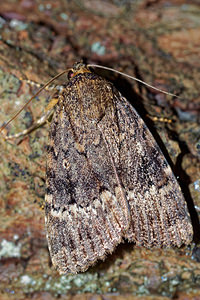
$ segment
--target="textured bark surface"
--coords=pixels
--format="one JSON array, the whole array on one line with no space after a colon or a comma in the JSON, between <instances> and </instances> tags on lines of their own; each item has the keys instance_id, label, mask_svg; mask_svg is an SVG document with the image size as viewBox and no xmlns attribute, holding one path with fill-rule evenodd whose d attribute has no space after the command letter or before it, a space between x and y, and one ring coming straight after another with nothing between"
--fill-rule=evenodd
<instances>
[{"instance_id":1,"label":"textured bark surface","mask_svg":"<svg viewBox=\"0 0 200 300\"><path fill-rule=\"evenodd\" d=\"M199 128L200 88L199 56L200 7L197 1L148 1L39 1L24 0L19 2L15 0L0 4L0 99L1 103L0 116L1 123L9 119L38 88L31 86L21 79L28 79L42 84L64 68L72 66L74 62L84 58L89 62L100 63L135 76L161 88L180 95L181 99L167 96L113 74L101 72L101 75L111 80L142 116L168 159L172 164L173 170L178 177L192 216L196 241L199 240L199 225L193 209L192 200L198 209L200 205L199 159L200 155ZM21 140L4 141L0 139L1 164L0 181L0 257L0 299L52 299L61 294L61 299L79 299L79 296L70 298L69 294L84 293L91 293L80 298L84 299L122 299L116 293L123 294L123 299L129 295L142 295L144 299L160 299L168 299L173 297L189 299L200 295L200 264L191 258L193 245L188 249L148 250L125 243L117 248L113 255L109 255L106 260L89 269L86 273L72 276L59 276L51 266L44 229L44 213L36 202L40 203L44 200L45 186L45 159L49 125L47 124ZM9 134L16 133L28 127L40 116L48 102L49 92L43 92L7 129ZM170 124L151 121L146 115L169 118L175 120ZM103 294L111 293L111 296L93 296L98 293ZM192 256L199 259L198 250Z\"/></svg>"}]
</instances>

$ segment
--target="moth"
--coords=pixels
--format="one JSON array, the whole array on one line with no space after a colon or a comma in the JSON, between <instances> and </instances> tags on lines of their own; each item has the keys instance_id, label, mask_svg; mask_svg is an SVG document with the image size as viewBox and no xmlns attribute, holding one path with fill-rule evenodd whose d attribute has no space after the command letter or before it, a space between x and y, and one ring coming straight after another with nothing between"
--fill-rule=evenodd
<instances>
[{"instance_id":1,"label":"moth","mask_svg":"<svg viewBox=\"0 0 200 300\"><path fill-rule=\"evenodd\" d=\"M185 201L178 183L168 163L152 135L139 115L130 104L110 82L92 72L88 66L82 63L76 63L68 73L69 81L59 96L49 130L49 142L47 152L45 211L46 232L49 250L53 265L62 274L84 272L98 260L103 260L108 253L112 253L118 244L125 239L139 246L149 247L168 247L186 245L191 242L193 235L192 226Z\"/></svg>"}]
</instances>

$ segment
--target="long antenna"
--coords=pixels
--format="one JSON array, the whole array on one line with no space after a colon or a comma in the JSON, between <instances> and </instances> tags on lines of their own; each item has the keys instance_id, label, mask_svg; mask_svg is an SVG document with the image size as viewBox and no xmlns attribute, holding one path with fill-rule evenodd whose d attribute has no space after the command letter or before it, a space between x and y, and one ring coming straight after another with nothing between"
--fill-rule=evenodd
<instances>
[{"instance_id":1,"label":"long antenna","mask_svg":"<svg viewBox=\"0 0 200 300\"><path fill-rule=\"evenodd\" d=\"M145 85L153 89L163 93L167 95L173 96L178 98L182 98L176 95L177 94L170 93L155 87L135 77L122 72L116 70L112 68L95 64L88 64L87 67L90 67L99 68L115 72L128 78L132 79ZM51 83L56 79L64 74L70 70L70 69L71 68L67 69L58 74L50 80L37 91L28 101L12 118L3 125L0 128L0 133L6 128L9 123L13 121L30 102L44 89Z\"/></svg>"},{"instance_id":2,"label":"long antenna","mask_svg":"<svg viewBox=\"0 0 200 300\"><path fill-rule=\"evenodd\" d=\"M177 94L170 93L155 87L135 77L122 72L116 70L111 68L99 65L94 64L90 64L86 66L91 67L99 68L115 72L119 74L134 80L139 82L153 89L168 95L173 96L178 98L182 98L176 95Z\"/></svg>"},{"instance_id":3,"label":"long antenna","mask_svg":"<svg viewBox=\"0 0 200 300\"><path fill-rule=\"evenodd\" d=\"M28 101L15 115L0 128L0 133L6 128L8 124L14 120L22 111L37 95L51 83L56 79L64 74L69 71L69 69L65 69L67 70L61 72L61 73L58 74L50 80L37 91Z\"/></svg>"}]
</instances>

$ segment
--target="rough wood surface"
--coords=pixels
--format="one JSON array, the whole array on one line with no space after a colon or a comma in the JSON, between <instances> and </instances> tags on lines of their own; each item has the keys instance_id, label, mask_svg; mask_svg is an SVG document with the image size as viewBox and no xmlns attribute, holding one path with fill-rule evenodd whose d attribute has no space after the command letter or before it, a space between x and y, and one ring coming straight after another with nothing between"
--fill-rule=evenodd
<instances>
[{"instance_id":1,"label":"rough wood surface","mask_svg":"<svg viewBox=\"0 0 200 300\"><path fill-rule=\"evenodd\" d=\"M88 62L100 63L135 76L165 90L179 95L182 99L170 97L107 72L101 72L101 75L113 81L116 86L131 102L148 125L167 158L171 163L180 183L191 212L194 225L195 241L199 240L199 226L192 202L199 208L200 204L200 143L199 139L200 79L199 41L200 37L200 7L197 1L89 1L39 1L27 0L19 1L9 0L0 4L0 123L8 120L37 89L24 82L21 78L43 83L62 70L83 58ZM51 267L44 228L44 214L36 202L43 202L45 187L45 149L47 144L48 124L21 140L5 142L1 137L0 142L1 163L0 168L0 299L53 299L60 294L62 299L76 299L65 294L88 293L84 299L102 299L94 294L112 294L103 299L122 299L116 293L123 294L123 299L129 295L142 295L143 299L160 299L169 299L175 296L179 299L192 299L200 294L200 267L198 249L192 254L197 260L191 259L193 245L188 249L149 250L134 247L130 244L125 244L118 247L114 254L85 273L74 276L58 276L57 272ZM50 93L44 92L7 128L9 134L18 132L30 126L43 111ZM162 117L175 120L170 124L152 122L146 115Z\"/></svg>"}]
</instances>

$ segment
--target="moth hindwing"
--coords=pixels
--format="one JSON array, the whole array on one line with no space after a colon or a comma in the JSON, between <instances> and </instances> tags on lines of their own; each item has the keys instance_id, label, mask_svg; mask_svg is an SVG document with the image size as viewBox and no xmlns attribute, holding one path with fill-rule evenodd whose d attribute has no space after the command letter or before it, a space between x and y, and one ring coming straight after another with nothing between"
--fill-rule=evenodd
<instances>
[{"instance_id":1,"label":"moth hindwing","mask_svg":"<svg viewBox=\"0 0 200 300\"><path fill-rule=\"evenodd\" d=\"M80 63L73 66L69 82L61 94L51 124L47 160L47 186L45 202L46 226L48 245L53 264L58 270L60 274L82 272L99 259L104 259L107 253L111 253L120 242L124 239L146 247L159 247L180 246L191 242L193 233L191 224L184 198L170 167L147 127L134 109L113 85L90 71L86 65Z\"/></svg>"}]
</instances>

